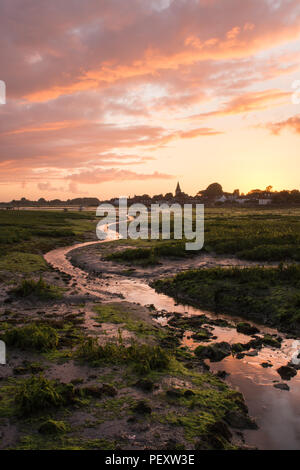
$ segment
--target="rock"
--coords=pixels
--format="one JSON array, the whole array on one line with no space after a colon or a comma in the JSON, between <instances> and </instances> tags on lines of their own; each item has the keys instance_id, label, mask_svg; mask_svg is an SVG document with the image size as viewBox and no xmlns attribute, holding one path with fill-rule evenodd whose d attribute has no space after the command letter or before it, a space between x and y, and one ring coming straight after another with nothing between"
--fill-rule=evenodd
<instances>
[{"instance_id":1,"label":"rock","mask_svg":"<svg viewBox=\"0 0 300 470\"><path fill-rule=\"evenodd\" d=\"M102 387L95 385L90 385L92 386L87 386L80 389L86 396L89 396L95 398L102 398L103 393L102 388Z\"/></svg>"},{"instance_id":2,"label":"rock","mask_svg":"<svg viewBox=\"0 0 300 470\"><path fill-rule=\"evenodd\" d=\"M239 360L244 358L245 357L245 353L239 353L235 355L236 359L240 359Z\"/></svg>"},{"instance_id":3,"label":"rock","mask_svg":"<svg viewBox=\"0 0 300 470\"><path fill-rule=\"evenodd\" d=\"M235 343L231 345L231 350L233 354L237 354L240 353L245 350L245 345L240 343Z\"/></svg>"},{"instance_id":4,"label":"rock","mask_svg":"<svg viewBox=\"0 0 300 470\"><path fill-rule=\"evenodd\" d=\"M283 383L276 383L275 385L274 383L274 387L281 390L288 391L290 390L290 388L287 384Z\"/></svg>"},{"instance_id":5,"label":"rock","mask_svg":"<svg viewBox=\"0 0 300 470\"><path fill-rule=\"evenodd\" d=\"M68 430L67 429L65 423L61 421L55 421L51 419L50 419L43 423L42 423L38 430L39 433L47 435L52 435L64 433Z\"/></svg>"},{"instance_id":6,"label":"rock","mask_svg":"<svg viewBox=\"0 0 300 470\"><path fill-rule=\"evenodd\" d=\"M171 335L166 337L165 337L160 340L160 345L163 347L167 348L171 348L180 346L180 339L173 335L172 337Z\"/></svg>"},{"instance_id":7,"label":"rock","mask_svg":"<svg viewBox=\"0 0 300 470\"><path fill-rule=\"evenodd\" d=\"M23 375L29 373L29 372L28 368L20 366L19 367L15 367L13 370L13 374L16 375Z\"/></svg>"},{"instance_id":8,"label":"rock","mask_svg":"<svg viewBox=\"0 0 300 470\"><path fill-rule=\"evenodd\" d=\"M151 392L154 390L155 386L154 382L150 379L140 379L137 383L136 381L135 387L136 387L144 391L145 392Z\"/></svg>"},{"instance_id":9,"label":"rock","mask_svg":"<svg viewBox=\"0 0 300 470\"><path fill-rule=\"evenodd\" d=\"M151 304L147 305L144 307L149 308L147 309L154 311L152 310L156 310L156 308L154 304Z\"/></svg>"},{"instance_id":10,"label":"rock","mask_svg":"<svg viewBox=\"0 0 300 470\"><path fill-rule=\"evenodd\" d=\"M32 374L36 374L36 373L44 371L44 367L42 365L36 364L30 364L30 371Z\"/></svg>"},{"instance_id":11,"label":"rock","mask_svg":"<svg viewBox=\"0 0 300 470\"><path fill-rule=\"evenodd\" d=\"M268 346L276 348L281 348L281 344L282 338L278 337L277 338L273 337L270 335L265 335L262 341L265 346ZM281 338L281 342L280 340Z\"/></svg>"},{"instance_id":12,"label":"rock","mask_svg":"<svg viewBox=\"0 0 300 470\"><path fill-rule=\"evenodd\" d=\"M247 353L245 353L246 356L253 357L258 356L258 351L256 350L252 350L254 351L251 351Z\"/></svg>"},{"instance_id":13,"label":"rock","mask_svg":"<svg viewBox=\"0 0 300 470\"><path fill-rule=\"evenodd\" d=\"M142 400L141 399L132 409L133 411L139 414L151 414L152 412L152 410L150 406L146 401Z\"/></svg>"},{"instance_id":14,"label":"rock","mask_svg":"<svg viewBox=\"0 0 300 470\"><path fill-rule=\"evenodd\" d=\"M38 364L30 363L30 362L25 360L24 362L23 360L22 366L15 367L12 372L16 375L22 375L30 373L35 374L44 370L44 367Z\"/></svg>"},{"instance_id":15,"label":"rock","mask_svg":"<svg viewBox=\"0 0 300 470\"><path fill-rule=\"evenodd\" d=\"M84 383L84 379L80 378L77 378L70 381L70 383L74 385L79 385Z\"/></svg>"},{"instance_id":16,"label":"rock","mask_svg":"<svg viewBox=\"0 0 300 470\"><path fill-rule=\"evenodd\" d=\"M217 372L216 375L218 377L222 379L226 379L227 376L231 374L227 373L225 370L221 370Z\"/></svg>"},{"instance_id":17,"label":"rock","mask_svg":"<svg viewBox=\"0 0 300 470\"><path fill-rule=\"evenodd\" d=\"M220 436L228 441L232 438L232 434L227 424L223 421L217 421L217 422L210 424L207 426L207 430L208 434L212 434L216 436Z\"/></svg>"},{"instance_id":18,"label":"rock","mask_svg":"<svg viewBox=\"0 0 300 470\"><path fill-rule=\"evenodd\" d=\"M260 364L261 366L261 367L265 368L269 368L273 367L273 365L267 362L264 362Z\"/></svg>"},{"instance_id":19,"label":"rock","mask_svg":"<svg viewBox=\"0 0 300 470\"><path fill-rule=\"evenodd\" d=\"M183 395L184 395L185 398L192 398L190 397L195 396L195 394L192 390L186 390Z\"/></svg>"},{"instance_id":20,"label":"rock","mask_svg":"<svg viewBox=\"0 0 300 470\"><path fill-rule=\"evenodd\" d=\"M194 351L197 357L201 359L205 359L206 358L211 360L211 362L218 362L220 361L231 354L231 347L229 343L223 342L219 342L221 343L215 343L208 346L198 346Z\"/></svg>"},{"instance_id":21,"label":"rock","mask_svg":"<svg viewBox=\"0 0 300 470\"><path fill-rule=\"evenodd\" d=\"M294 362L290 362L289 361L288 366L292 367L296 370L298 370L296 371L300 370L300 364L295 364Z\"/></svg>"},{"instance_id":22,"label":"rock","mask_svg":"<svg viewBox=\"0 0 300 470\"><path fill-rule=\"evenodd\" d=\"M244 345L246 351L247 350L254 349L258 349L258 350L262 349L263 345L264 345L263 340L262 338L256 337L255 338L250 340L249 342Z\"/></svg>"},{"instance_id":23,"label":"rock","mask_svg":"<svg viewBox=\"0 0 300 470\"><path fill-rule=\"evenodd\" d=\"M103 394L107 396L113 397L117 396L118 392L116 388L108 384L103 384L101 389Z\"/></svg>"},{"instance_id":24,"label":"rock","mask_svg":"<svg viewBox=\"0 0 300 470\"><path fill-rule=\"evenodd\" d=\"M259 333L259 330L255 327L245 322L241 322L239 323L238 323L236 328L237 330L237 332L242 333L242 334L251 336L255 334Z\"/></svg>"},{"instance_id":25,"label":"rock","mask_svg":"<svg viewBox=\"0 0 300 470\"><path fill-rule=\"evenodd\" d=\"M182 391L180 389L172 388L174 389L170 389L166 391L166 395L171 398L177 399L182 397L183 395Z\"/></svg>"},{"instance_id":26,"label":"rock","mask_svg":"<svg viewBox=\"0 0 300 470\"><path fill-rule=\"evenodd\" d=\"M224 319L220 319L212 320L207 319L207 323L209 323L213 325L221 327L225 327L229 328L234 327L228 321Z\"/></svg>"},{"instance_id":27,"label":"rock","mask_svg":"<svg viewBox=\"0 0 300 470\"><path fill-rule=\"evenodd\" d=\"M256 338L252 339L247 343L235 343L231 345L231 350L233 354L236 354L236 357L240 358L242 357L238 357L239 354L243 354L242 358L246 354L243 352L248 351L251 349L259 350L263 347L263 342L262 338ZM254 356L254 355L258 355L257 354L253 352L249 353Z\"/></svg>"},{"instance_id":28,"label":"rock","mask_svg":"<svg viewBox=\"0 0 300 470\"><path fill-rule=\"evenodd\" d=\"M239 411L231 410L233 411L228 411L225 416L225 420L227 424L233 428L238 429L258 429L258 427L254 420L245 414Z\"/></svg>"},{"instance_id":29,"label":"rock","mask_svg":"<svg viewBox=\"0 0 300 470\"><path fill-rule=\"evenodd\" d=\"M179 442L175 439L170 438L166 443L165 448L165 450L172 450L176 451L185 450L185 448L184 444Z\"/></svg>"},{"instance_id":30,"label":"rock","mask_svg":"<svg viewBox=\"0 0 300 470\"><path fill-rule=\"evenodd\" d=\"M206 434L202 438L202 440L195 444L195 450L225 450L232 437L232 434L227 424L223 421L217 421L217 422L209 424L206 429Z\"/></svg>"},{"instance_id":31,"label":"rock","mask_svg":"<svg viewBox=\"0 0 300 470\"><path fill-rule=\"evenodd\" d=\"M128 423L133 424L137 423L138 421L137 417L135 416L130 416L127 420Z\"/></svg>"},{"instance_id":32,"label":"rock","mask_svg":"<svg viewBox=\"0 0 300 470\"><path fill-rule=\"evenodd\" d=\"M207 434L209 435L203 436L202 440L196 443L195 446L195 450L201 451L204 450L225 450L225 446L226 442L221 438L212 434Z\"/></svg>"},{"instance_id":33,"label":"rock","mask_svg":"<svg viewBox=\"0 0 300 470\"><path fill-rule=\"evenodd\" d=\"M297 375L297 370L290 366L283 366L279 368L278 367L277 371L280 376L283 380L289 380L293 377Z\"/></svg>"},{"instance_id":34,"label":"rock","mask_svg":"<svg viewBox=\"0 0 300 470\"><path fill-rule=\"evenodd\" d=\"M213 335L208 329L201 327L203 328L199 328L199 330L195 333L191 335L192 336L190 337L196 341L208 341Z\"/></svg>"}]
</instances>

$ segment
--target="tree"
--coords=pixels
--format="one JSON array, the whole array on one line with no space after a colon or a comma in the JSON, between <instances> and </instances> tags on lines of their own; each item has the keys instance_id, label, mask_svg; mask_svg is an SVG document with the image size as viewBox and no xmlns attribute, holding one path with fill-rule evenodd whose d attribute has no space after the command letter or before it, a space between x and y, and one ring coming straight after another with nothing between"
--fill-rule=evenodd
<instances>
[{"instance_id":1,"label":"tree","mask_svg":"<svg viewBox=\"0 0 300 470\"><path fill-rule=\"evenodd\" d=\"M223 195L223 191L222 186L218 183L211 183L207 188L202 194L207 197L210 198L214 198L219 197Z\"/></svg>"}]
</instances>

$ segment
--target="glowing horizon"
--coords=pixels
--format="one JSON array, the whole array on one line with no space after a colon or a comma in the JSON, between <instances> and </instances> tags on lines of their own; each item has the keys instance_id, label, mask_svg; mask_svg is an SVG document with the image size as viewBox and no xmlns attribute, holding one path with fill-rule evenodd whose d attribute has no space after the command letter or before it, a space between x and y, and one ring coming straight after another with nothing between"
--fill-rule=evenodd
<instances>
[{"instance_id":1,"label":"glowing horizon","mask_svg":"<svg viewBox=\"0 0 300 470\"><path fill-rule=\"evenodd\" d=\"M23 198L65 199L86 196L104 199L123 194L156 194L173 192L179 179L183 191L193 195L213 182L219 182L225 191L231 192L236 188L245 193L256 188L264 189L271 184L275 190L299 189L300 77L300 5L298 0L253 0L246 2L231 0L89 0L80 3L73 0L28 3L23 0L11 0L0 5L1 68L0 76L7 88L6 104L0 105L0 201Z\"/></svg>"}]
</instances>

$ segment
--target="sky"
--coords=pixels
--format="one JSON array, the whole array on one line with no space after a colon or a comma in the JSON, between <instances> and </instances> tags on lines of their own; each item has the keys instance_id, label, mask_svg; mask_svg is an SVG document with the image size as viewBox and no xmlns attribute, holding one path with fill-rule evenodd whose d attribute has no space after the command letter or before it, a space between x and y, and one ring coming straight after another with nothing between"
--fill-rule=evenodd
<instances>
[{"instance_id":1,"label":"sky","mask_svg":"<svg viewBox=\"0 0 300 470\"><path fill-rule=\"evenodd\" d=\"M178 179L183 191L193 195L214 182L219 182L227 192L238 189L243 192L272 185L275 190L299 188L300 82L300 0L6 0L0 2L0 78L6 85L6 104L0 104L0 201L23 198L64 199L87 196L102 199L124 195L173 193Z\"/></svg>"}]
</instances>

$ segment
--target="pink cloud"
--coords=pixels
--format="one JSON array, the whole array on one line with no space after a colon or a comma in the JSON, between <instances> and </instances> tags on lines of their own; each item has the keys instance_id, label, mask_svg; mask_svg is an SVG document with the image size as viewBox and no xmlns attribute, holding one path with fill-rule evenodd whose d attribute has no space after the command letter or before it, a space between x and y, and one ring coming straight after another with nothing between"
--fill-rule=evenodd
<instances>
[{"instance_id":1,"label":"pink cloud","mask_svg":"<svg viewBox=\"0 0 300 470\"><path fill-rule=\"evenodd\" d=\"M0 24L4 78L10 86L12 96L25 96L32 100L44 101L61 95L105 87L110 84L158 74L165 70L177 71L180 66L190 65L207 60L219 60L244 58L254 53L298 37L300 30L299 0L282 1L275 9L268 0L252 0L241 7L240 0L227 0L226 7L220 1L206 2L176 0L161 12L153 7L153 2L132 0L129 8L123 0L87 0L83 2L72 0L60 1L27 3L23 0L11 0L2 4L0 8ZM18 67L22 67L22 81L16 71Z\"/></svg>"},{"instance_id":2,"label":"pink cloud","mask_svg":"<svg viewBox=\"0 0 300 470\"><path fill-rule=\"evenodd\" d=\"M284 129L288 129L298 134L300 134L300 115L296 115L285 120L279 122L273 123L268 124L267 128L268 127L274 135L279 135Z\"/></svg>"},{"instance_id":3,"label":"pink cloud","mask_svg":"<svg viewBox=\"0 0 300 470\"><path fill-rule=\"evenodd\" d=\"M86 184L96 184L113 181L129 181L140 180L163 179L171 179L175 177L168 174L160 173L156 171L150 174L146 174L138 173L131 171L127 170L111 169L95 169L68 176L67 178L75 182Z\"/></svg>"},{"instance_id":4,"label":"pink cloud","mask_svg":"<svg viewBox=\"0 0 300 470\"><path fill-rule=\"evenodd\" d=\"M220 109L212 112L204 113L199 115L191 116L191 119L202 119L210 117L224 116L263 110L285 104L289 102L291 96L291 92L286 92L279 90L264 90L266 91L254 92L249 92L233 98L228 102L223 104Z\"/></svg>"},{"instance_id":5,"label":"pink cloud","mask_svg":"<svg viewBox=\"0 0 300 470\"><path fill-rule=\"evenodd\" d=\"M83 181L107 181L167 179L173 176L159 171L143 171L143 165L154 159L148 155L178 140L207 137L216 138L223 131L205 123L192 129L187 123L186 116L202 119L252 112L285 104L289 97L288 93L272 86L265 91L264 81L295 72L299 64L299 54L294 47L287 52L284 48L287 43L298 39L300 31L300 0L281 1L276 7L268 0L252 0L248 2L237 0L176 0L164 5L161 0L131 0L130 5L123 0L59 0L32 2L24 0L10 0L0 3L1 77L7 84L8 105L0 107L0 181L5 184L9 181L27 181L51 191L58 187L57 180L70 180L69 192L76 192ZM224 105L212 112L200 112L195 108L217 98ZM272 132L278 134L285 126L298 132L297 121L288 120L273 125ZM252 92L254 83L259 91Z\"/></svg>"}]
</instances>

